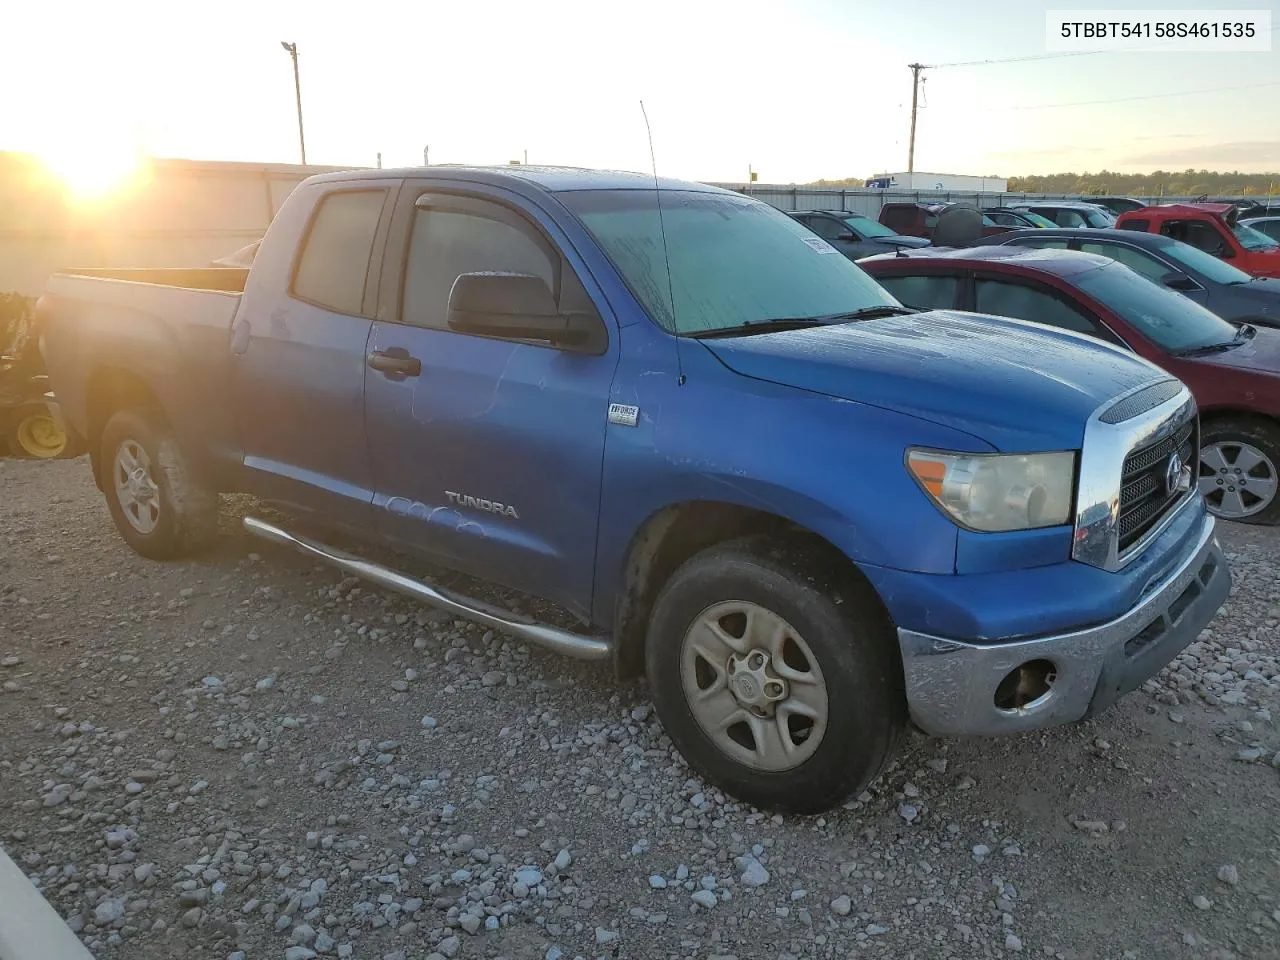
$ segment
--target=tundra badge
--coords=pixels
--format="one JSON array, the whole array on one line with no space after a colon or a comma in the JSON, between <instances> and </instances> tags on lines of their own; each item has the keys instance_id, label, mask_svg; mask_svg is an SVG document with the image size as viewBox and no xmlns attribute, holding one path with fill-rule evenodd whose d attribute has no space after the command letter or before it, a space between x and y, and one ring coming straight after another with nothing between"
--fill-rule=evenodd
<instances>
[{"instance_id":1,"label":"tundra badge","mask_svg":"<svg viewBox=\"0 0 1280 960\"><path fill-rule=\"evenodd\" d=\"M453 506L469 507L504 516L519 520L519 514L513 506L496 501L458 493L453 491L445 491L446 496Z\"/></svg>"}]
</instances>

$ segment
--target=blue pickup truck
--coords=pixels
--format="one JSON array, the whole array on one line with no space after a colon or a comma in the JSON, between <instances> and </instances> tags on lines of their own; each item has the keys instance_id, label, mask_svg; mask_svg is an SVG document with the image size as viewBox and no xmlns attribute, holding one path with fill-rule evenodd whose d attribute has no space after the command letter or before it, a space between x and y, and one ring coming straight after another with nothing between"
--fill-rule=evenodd
<instances>
[{"instance_id":1,"label":"blue pickup truck","mask_svg":"<svg viewBox=\"0 0 1280 960\"><path fill-rule=\"evenodd\" d=\"M306 180L284 203L248 269L70 271L53 276L38 309L46 358L65 423L90 446L93 472L121 535L140 555L161 560L195 549L216 531L219 492L248 492L334 535L319 538L250 516L247 529L382 585L571 656L610 661L619 677L645 674L664 729L698 772L734 796L768 808L807 813L840 804L878 774L909 721L932 735L995 735L1081 720L1138 686L1196 637L1229 594L1230 574L1194 480L1199 438L1195 402L1181 383L1130 353L1063 331L984 315L907 309L816 234L760 201L703 185L573 169L438 167L331 174ZM340 548L333 541L375 543L381 555L412 555L546 601L564 615L537 622Z\"/></svg>"}]
</instances>

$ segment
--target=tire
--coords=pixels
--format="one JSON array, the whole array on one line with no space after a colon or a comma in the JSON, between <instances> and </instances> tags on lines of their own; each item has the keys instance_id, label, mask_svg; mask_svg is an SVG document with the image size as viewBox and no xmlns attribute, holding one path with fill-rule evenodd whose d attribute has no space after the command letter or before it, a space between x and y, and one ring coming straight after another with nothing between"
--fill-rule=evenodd
<instances>
[{"instance_id":1,"label":"tire","mask_svg":"<svg viewBox=\"0 0 1280 960\"><path fill-rule=\"evenodd\" d=\"M121 536L139 554L150 559L161 560L181 557L207 544L217 533L219 503L217 493L200 482L188 458L184 455L170 427L157 410L131 409L115 413L106 424L101 438L100 480L110 511Z\"/></svg>"},{"instance_id":2,"label":"tire","mask_svg":"<svg viewBox=\"0 0 1280 960\"><path fill-rule=\"evenodd\" d=\"M1222 519L1255 524L1273 525L1280 522L1280 427L1266 420L1241 417L1211 420L1202 427L1200 473L1198 484L1210 511Z\"/></svg>"},{"instance_id":3,"label":"tire","mask_svg":"<svg viewBox=\"0 0 1280 960\"><path fill-rule=\"evenodd\" d=\"M69 452L68 438L44 403L33 401L19 406L10 416L6 439L9 450L12 455L24 458L48 460L60 458Z\"/></svg>"},{"instance_id":4,"label":"tire","mask_svg":"<svg viewBox=\"0 0 1280 960\"><path fill-rule=\"evenodd\" d=\"M668 580L655 602L646 642L646 663L651 695L665 730L686 759L711 782L734 797L766 809L802 814L818 813L843 802L874 779L892 753L908 719L901 667L893 626L873 590L856 573L807 542L782 542L752 537L714 546L690 558ZM726 635L744 648L724 659L730 648L716 645ZM751 720L740 694L756 696ZM743 640L782 636L761 645ZM825 711L825 722L811 719ZM796 681L802 675L819 683ZM767 689L780 682L784 691Z\"/></svg>"}]
</instances>

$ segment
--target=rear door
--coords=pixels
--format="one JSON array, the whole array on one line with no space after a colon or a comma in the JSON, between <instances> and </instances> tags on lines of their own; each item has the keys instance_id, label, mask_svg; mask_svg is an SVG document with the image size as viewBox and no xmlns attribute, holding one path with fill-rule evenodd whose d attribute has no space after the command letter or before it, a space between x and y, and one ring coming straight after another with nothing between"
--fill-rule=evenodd
<instances>
[{"instance_id":1,"label":"rear door","mask_svg":"<svg viewBox=\"0 0 1280 960\"><path fill-rule=\"evenodd\" d=\"M369 369L365 402L370 458L376 490L373 523L382 534L453 567L586 611L590 602L609 393L619 350L611 317L586 290L580 264L550 223L525 202L479 185L409 181L401 192L389 241L383 300L368 345L369 358L396 356L405 361L405 372ZM547 281L561 308L592 313L600 325L593 342L580 350L559 349L545 344L455 332L447 325L447 307L453 283L461 273L511 272L537 275Z\"/></svg>"},{"instance_id":2,"label":"rear door","mask_svg":"<svg viewBox=\"0 0 1280 960\"><path fill-rule=\"evenodd\" d=\"M249 492L303 511L312 511L339 525L365 527L373 490L367 453L364 417L365 352L376 304L378 261L374 254L386 237L397 181L362 180L310 186L321 195L296 246L281 239L281 262L258 260L237 319L232 342L235 394L227 400L235 405L244 452L245 482ZM284 292L253 289L253 278L286 277L289 284Z\"/></svg>"}]
</instances>

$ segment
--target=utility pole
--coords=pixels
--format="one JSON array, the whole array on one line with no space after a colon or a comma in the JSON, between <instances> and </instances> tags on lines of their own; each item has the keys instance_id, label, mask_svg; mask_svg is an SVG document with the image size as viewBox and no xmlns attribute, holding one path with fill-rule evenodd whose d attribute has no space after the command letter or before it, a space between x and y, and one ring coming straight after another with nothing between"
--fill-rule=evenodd
<instances>
[{"instance_id":1,"label":"utility pole","mask_svg":"<svg viewBox=\"0 0 1280 960\"><path fill-rule=\"evenodd\" d=\"M281 41L281 46L291 55L295 82L295 91L299 140L302 165L306 165L305 141L303 127L303 120L298 60L297 44Z\"/></svg>"},{"instance_id":2,"label":"utility pole","mask_svg":"<svg viewBox=\"0 0 1280 960\"><path fill-rule=\"evenodd\" d=\"M423 156L423 165L428 167L429 163L429 145L424 147Z\"/></svg>"},{"instance_id":3,"label":"utility pole","mask_svg":"<svg viewBox=\"0 0 1280 960\"><path fill-rule=\"evenodd\" d=\"M523 166L528 164L527 152L527 148L523 150Z\"/></svg>"},{"instance_id":4,"label":"utility pole","mask_svg":"<svg viewBox=\"0 0 1280 960\"><path fill-rule=\"evenodd\" d=\"M917 121L918 93L921 71L925 69L925 65L918 63L913 63L908 65L912 72L913 78L908 163L908 173L914 173L914 152Z\"/></svg>"}]
</instances>

